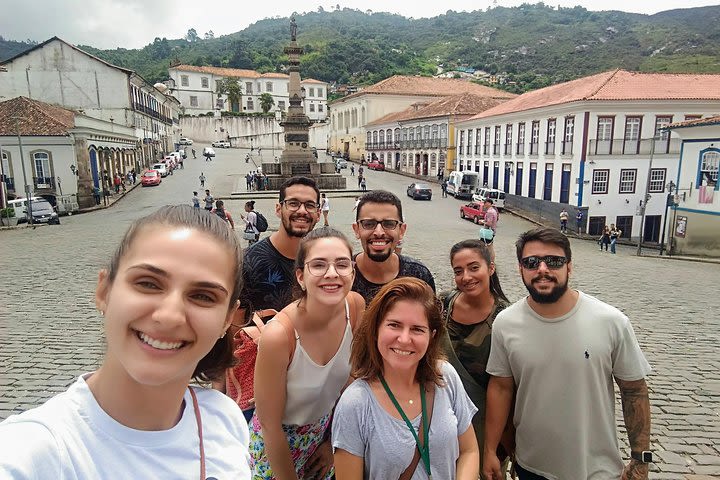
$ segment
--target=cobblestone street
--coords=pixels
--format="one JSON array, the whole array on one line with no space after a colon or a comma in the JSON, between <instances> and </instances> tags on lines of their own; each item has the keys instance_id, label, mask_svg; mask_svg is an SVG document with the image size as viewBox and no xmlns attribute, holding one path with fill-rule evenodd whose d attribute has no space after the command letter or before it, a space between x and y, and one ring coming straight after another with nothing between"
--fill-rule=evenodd
<instances>
[{"instance_id":1,"label":"cobblestone street","mask_svg":"<svg viewBox=\"0 0 720 480\"><path fill-rule=\"evenodd\" d=\"M124 231L132 221L167 203L190 203L193 189L203 194L197 178L202 170L207 178L206 186L216 198L228 196L239 183L245 191L244 173L255 166L244 163L245 149L218 150L214 162L188 159L184 170L178 170L158 187L137 188L106 210L62 218L62 225L0 231L0 419L32 407L66 388L79 374L95 369L103 351L101 318L94 308L93 295L98 270L106 263ZM720 322L717 291L720 280L720 265L635 256L635 248L619 246L617 255L599 251L594 241L572 240L574 272L570 285L618 307L630 317L642 347L654 370L649 379L652 410L652 446L656 459L651 479L699 479L720 476ZM460 200L441 198L439 186L434 186L433 201L414 201L405 195L405 188L414 180L390 173L366 171L368 189L386 188L401 197L408 229L403 253L421 259L434 273L439 290L450 289L453 280L448 255L451 245L462 239L477 237L477 226L459 217ZM495 250L503 289L513 302L527 293L517 272L514 243L519 233L532 227L531 223L509 214L501 214ZM352 237L354 195L331 197L330 224ZM279 222L273 213L276 199L259 199L255 208L265 214L273 231ZM245 200L229 199L225 204L241 226L240 215ZM624 455L629 455L624 433L619 434ZM347 170L343 170L352 189L357 183ZM622 425L622 413L617 405L618 425ZM272 152L262 151L267 160ZM194 145L199 153L203 145Z\"/></svg>"}]
</instances>

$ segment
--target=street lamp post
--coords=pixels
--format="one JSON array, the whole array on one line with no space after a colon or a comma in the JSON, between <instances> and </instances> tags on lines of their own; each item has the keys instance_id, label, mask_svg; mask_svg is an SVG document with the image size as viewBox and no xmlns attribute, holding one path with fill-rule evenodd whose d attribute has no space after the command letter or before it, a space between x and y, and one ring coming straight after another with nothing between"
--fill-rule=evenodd
<instances>
[{"instance_id":1,"label":"street lamp post","mask_svg":"<svg viewBox=\"0 0 720 480\"><path fill-rule=\"evenodd\" d=\"M23 176L24 188L27 200L27 209L28 221L31 225L33 224L32 207L32 196L30 187L27 182L27 178L25 165L23 155L23 148L21 135L20 131L19 122L20 117L14 117L15 121L16 131L18 140L20 160Z\"/></svg>"},{"instance_id":2,"label":"street lamp post","mask_svg":"<svg viewBox=\"0 0 720 480\"><path fill-rule=\"evenodd\" d=\"M665 248L666 228L668 212L669 207L674 204L674 196L672 193L675 187L675 183L671 180L667 185L668 194L666 198L665 213L664 212L662 231L661 236L660 255L662 256L664 252Z\"/></svg>"},{"instance_id":3,"label":"street lamp post","mask_svg":"<svg viewBox=\"0 0 720 480\"><path fill-rule=\"evenodd\" d=\"M649 160L644 200L641 203L641 217L639 237L636 255L640 256L642 252L642 244L644 233L644 227L647 204L650 199L650 186L651 176L655 146L657 136L657 132L654 132L651 142L650 158Z\"/></svg>"}]
</instances>

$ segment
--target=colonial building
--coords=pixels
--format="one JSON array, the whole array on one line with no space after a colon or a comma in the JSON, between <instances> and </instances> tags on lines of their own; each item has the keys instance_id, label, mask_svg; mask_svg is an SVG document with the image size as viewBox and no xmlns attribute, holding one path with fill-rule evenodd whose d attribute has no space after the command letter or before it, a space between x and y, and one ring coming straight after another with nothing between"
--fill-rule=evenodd
<instances>
[{"instance_id":1,"label":"colonial building","mask_svg":"<svg viewBox=\"0 0 720 480\"><path fill-rule=\"evenodd\" d=\"M47 197L54 204L56 197L75 194L81 207L94 205L93 188L110 188L103 178L111 179L116 173L124 177L132 169L140 170L142 162L133 128L98 119L67 109L24 97L18 97L0 103L0 150L2 162L2 176L8 198L25 197L25 185L32 195Z\"/></svg>"},{"instance_id":2,"label":"colonial building","mask_svg":"<svg viewBox=\"0 0 720 480\"><path fill-rule=\"evenodd\" d=\"M281 73L259 73L253 70L226 68L206 66L177 65L169 68L171 89L180 100L185 114L205 114L216 110L251 113L263 112L260 105L260 94L269 93L275 101L273 110L286 111L289 105L289 76ZM304 107L306 115L313 121L324 121L327 115L327 95L329 84L312 78L300 81L305 93ZM239 102L231 103L226 95L218 93L218 86L225 78L234 78L239 82L242 92L242 97Z\"/></svg>"},{"instance_id":3,"label":"colonial building","mask_svg":"<svg viewBox=\"0 0 720 480\"><path fill-rule=\"evenodd\" d=\"M568 210L582 209L586 215L585 232L597 236L606 224L614 223L622 229L624 237L640 237L640 210L648 187L651 198L647 206L643 239L658 243L665 209L665 192L669 180L676 177L681 142L677 134L662 130L673 122L699 118L720 112L720 75L651 74L614 70L529 92L459 123L456 138L458 146L458 170L469 169L480 173L481 183L508 192L510 202L533 211L543 212L556 218L561 208L571 206Z\"/></svg>"},{"instance_id":4,"label":"colonial building","mask_svg":"<svg viewBox=\"0 0 720 480\"><path fill-rule=\"evenodd\" d=\"M146 81L134 71L113 65L74 46L56 36L5 61L2 65L7 69L0 82L0 101L22 96L63 107L77 112L82 115L132 129L145 166L153 161L158 152L170 150L179 139L178 121L180 104L176 99ZM158 84L164 90L164 85Z\"/></svg>"},{"instance_id":5,"label":"colonial building","mask_svg":"<svg viewBox=\"0 0 720 480\"><path fill-rule=\"evenodd\" d=\"M672 186L673 197L671 226L668 230L670 253L720 257L720 196L718 180L718 171L720 163L720 116L675 123L668 128L681 139L681 151L676 180Z\"/></svg>"},{"instance_id":6,"label":"colonial building","mask_svg":"<svg viewBox=\"0 0 720 480\"><path fill-rule=\"evenodd\" d=\"M419 102L400 112L389 114L367 124L365 145L370 159L376 159L385 163L386 167L418 175L437 176L441 171L444 175L455 168L455 125L457 121L471 117L479 112L500 104L501 100L470 93L465 93L452 96L442 97L433 101Z\"/></svg>"},{"instance_id":7,"label":"colonial building","mask_svg":"<svg viewBox=\"0 0 720 480\"><path fill-rule=\"evenodd\" d=\"M339 151L353 159L359 161L362 156L367 157L368 153L366 148L368 124L392 113L400 112L418 102L438 100L438 98L465 93L471 93L491 99L500 100L509 100L517 95L463 80L405 76L398 76L391 77L362 90L331 102L329 148L334 151Z\"/></svg>"}]
</instances>

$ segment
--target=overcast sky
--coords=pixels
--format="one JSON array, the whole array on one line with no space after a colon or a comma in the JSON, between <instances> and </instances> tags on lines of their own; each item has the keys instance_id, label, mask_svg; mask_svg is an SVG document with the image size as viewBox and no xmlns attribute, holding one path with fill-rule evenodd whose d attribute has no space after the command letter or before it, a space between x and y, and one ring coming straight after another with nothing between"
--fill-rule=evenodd
<instances>
[{"instance_id":1,"label":"overcast sky","mask_svg":"<svg viewBox=\"0 0 720 480\"><path fill-rule=\"evenodd\" d=\"M190 28L195 28L200 36L211 29L216 36L236 32L261 19L278 16L287 17L293 12L315 11L321 6L328 11L336 6L377 11L388 11L415 18L436 16L448 10L465 11L484 9L491 5L516 6L531 0L444 0L436 1L400 0L392 3L385 0L316 1L260 0L0 0L0 35L7 39L43 41L53 36L58 36L71 43L89 45L99 48L139 48L153 41L154 37L182 38ZM632 2L625 0L546 0L547 5L575 6L579 4L590 10L619 10L650 14L675 8L681 3L676 0L636 0ZM684 0L681 5L685 8L717 4L719 0ZM297 27L302 31L302 24Z\"/></svg>"}]
</instances>

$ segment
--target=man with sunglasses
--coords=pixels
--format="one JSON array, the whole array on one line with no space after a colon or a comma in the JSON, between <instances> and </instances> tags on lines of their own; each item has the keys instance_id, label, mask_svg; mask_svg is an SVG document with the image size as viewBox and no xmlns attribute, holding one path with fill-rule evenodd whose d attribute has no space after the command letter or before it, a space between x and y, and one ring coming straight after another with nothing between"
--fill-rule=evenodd
<instances>
[{"instance_id":1,"label":"man with sunglasses","mask_svg":"<svg viewBox=\"0 0 720 480\"><path fill-rule=\"evenodd\" d=\"M428 268L419 261L407 256L394 253L405 233L408 226L403 222L401 200L389 191L374 190L360 197L356 212L356 221L353 226L354 233L361 243L363 251L355 256L356 274L352 289L360 294L368 304L382 286L398 277L413 277L423 280L435 291L434 279Z\"/></svg>"},{"instance_id":2,"label":"man with sunglasses","mask_svg":"<svg viewBox=\"0 0 720 480\"><path fill-rule=\"evenodd\" d=\"M488 385L483 473L488 480L500 479L500 464L495 453L515 396L514 423L516 430L516 469L520 479L647 479L652 454L649 450L650 410L647 386L645 380L651 369L640 348L628 318L617 309L591 296L567 287L572 268L570 244L566 236L553 228L538 228L522 234L516 244L520 275L530 295L499 313L494 323L487 371L492 377ZM624 419L631 451L625 454L631 459L624 466L617 438L613 381L618 385L622 402Z\"/></svg>"}]
</instances>

